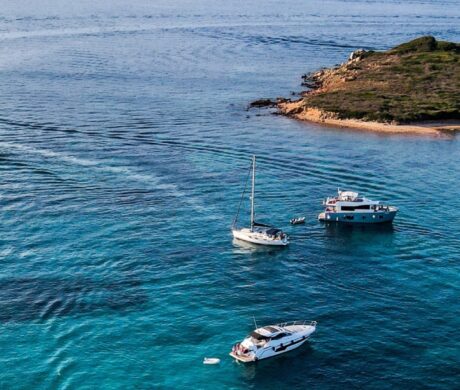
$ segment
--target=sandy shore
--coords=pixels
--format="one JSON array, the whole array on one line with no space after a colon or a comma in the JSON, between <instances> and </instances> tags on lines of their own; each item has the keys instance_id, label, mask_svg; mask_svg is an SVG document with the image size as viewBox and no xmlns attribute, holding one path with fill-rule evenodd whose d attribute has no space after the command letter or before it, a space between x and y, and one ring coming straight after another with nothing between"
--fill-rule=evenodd
<instances>
[{"instance_id":1,"label":"sandy shore","mask_svg":"<svg viewBox=\"0 0 460 390\"><path fill-rule=\"evenodd\" d=\"M377 122L372 122L350 119L335 119L333 114L325 112L315 108L306 108L302 107L302 100L290 102L281 102L277 104L280 114L288 116L300 120L313 122L337 127L357 129L385 133L413 134L437 136L443 135L447 132L451 132L460 131L460 121L442 121L436 122L430 121L413 124L406 124L402 125L396 124L389 124Z\"/></svg>"}]
</instances>

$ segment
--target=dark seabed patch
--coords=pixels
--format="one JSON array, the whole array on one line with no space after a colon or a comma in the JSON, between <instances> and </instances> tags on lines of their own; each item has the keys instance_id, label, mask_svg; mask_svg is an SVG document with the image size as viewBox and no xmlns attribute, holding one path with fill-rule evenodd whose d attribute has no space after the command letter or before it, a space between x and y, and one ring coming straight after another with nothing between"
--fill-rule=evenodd
<instances>
[{"instance_id":1,"label":"dark seabed patch","mask_svg":"<svg viewBox=\"0 0 460 390\"><path fill-rule=\"evenodd\" d=\"M6 323L28 321L46 321L53 317L70 316L106 315L111 311L120 311L141 310L148 299L139 281L97 281L85 278L71 277L66 279L60 278L34 277L35 278L0 279L0 321Z\"/></svg>"}]
</instances>

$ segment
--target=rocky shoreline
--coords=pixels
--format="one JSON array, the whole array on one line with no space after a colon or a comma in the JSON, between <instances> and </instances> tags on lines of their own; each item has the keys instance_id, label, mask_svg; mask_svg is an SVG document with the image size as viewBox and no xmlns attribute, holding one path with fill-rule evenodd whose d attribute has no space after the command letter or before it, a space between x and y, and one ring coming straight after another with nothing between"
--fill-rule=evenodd
<instances>
[{"instance_id":1,"label":"rocky shoreline","mask_svg":"<svg viewBox=\"0 0 460 390\"><path fill-rule=\"evenodd\" d=\"M301 101L285 101L277 103L278 114L303 121L307 121L329 126L385 133L402 134L413 134L422 135L441 136L447 133L454 133L460 130L460 122L453 120L447 120L434 122L432 121L422 121L414 123L403 124L368 121L353 119L341 119L331 112L326 112L314 107L303 107Z\"/></svg>"},{"instance_id":2,"label":"rocky shoreline","mask_svg":"<svg viewBox=\"0 0 460 390\"><path fill-rule=\"evenodd\" d=\"M294 100L288 98L260 99L251 103L249 107L273 107L277 109L275 113L299 120L313 122L338 127L388 133L438 135L460 131L460 44L438 41L431 37L423 37L383 52L366 51L361 49L353 52L347 61L336 67L323 69L302 76L302 86L308 89L300 93L300 99Z\"/></svg>"}]
</instances>

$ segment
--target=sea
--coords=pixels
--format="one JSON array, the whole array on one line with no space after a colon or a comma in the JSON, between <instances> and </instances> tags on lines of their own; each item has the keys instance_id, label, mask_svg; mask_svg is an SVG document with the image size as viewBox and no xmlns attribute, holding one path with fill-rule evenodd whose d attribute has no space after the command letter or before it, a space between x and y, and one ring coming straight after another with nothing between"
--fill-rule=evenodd
<instances>
[{"instance_id":1,"label":"sea","mask_svg":"<svg viewBox=\"0 0 460 390\"><path fill-rule=\"evenodd\" d=\"M355 49L382 50L426 34L442 40L460 41L460 8L458 0L309 0L275 1L165 0L1 1L0 26L0 389L458 389L460 385L460 134L435 137L388 135L298 122L261 109L246 110L250 101L260 98L293 97L301 90L301 74L343 63ZM256 327L292 320L317 320L317 330L309 342L295 351L250 365L239 364L228 355L233 345ZM329 226L316 221L325 197L336 194L337 188L355 191L400 208L392 226ZM257 220L283 228L292 240L287 248L256 247L233 241L230 228L235 216L253 155L258 156L255 198ZM239 224L249 224L249 198L244 195ZM306 225L289 226L290 218L306 216ZM204 357L221 358L219 365L203 365Z\"/></svg>"}]
</instances>

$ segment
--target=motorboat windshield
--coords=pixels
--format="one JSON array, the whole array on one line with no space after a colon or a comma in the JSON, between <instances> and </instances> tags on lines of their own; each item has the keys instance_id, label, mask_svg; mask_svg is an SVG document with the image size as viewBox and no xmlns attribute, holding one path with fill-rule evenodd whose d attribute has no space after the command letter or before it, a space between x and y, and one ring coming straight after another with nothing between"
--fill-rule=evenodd
<instances>
[{"instance_id":1,"label":"motorboat windshield","mask_svg":"<svg viewBox=\"0 0 460 390\"><path fill-rule=\"evenodd\" d=\"M255 331L251 332L250 336L254 339L258 341L269 341L270 339L270 337L269 336L265 336L260 334Z\"/></svg>"}]
</instances>

